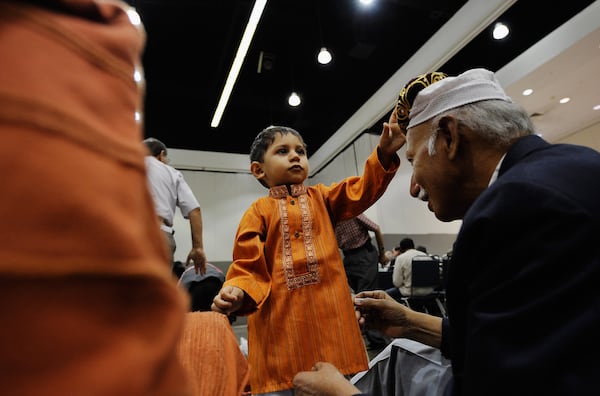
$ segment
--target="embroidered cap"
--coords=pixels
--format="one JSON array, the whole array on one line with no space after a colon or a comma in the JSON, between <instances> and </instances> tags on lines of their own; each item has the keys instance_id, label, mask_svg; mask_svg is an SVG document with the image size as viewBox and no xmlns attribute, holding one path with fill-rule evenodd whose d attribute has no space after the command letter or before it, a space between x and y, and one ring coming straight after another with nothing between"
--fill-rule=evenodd
<instances>
[{"instance_id":1,"label":"embroidered cap","mask_svg":"<svg viewBox=\"0 0 600 396\"><path fill-rule=\"evenodd\" d=\"M437 115L454 108L462 106L467 104L485 100L502 100L508 102L512 102L511 98L507 96L493 72L482 68L478 68L469 70L455 77L447 77L436 81L420 90L414 99L412 107L408 115L409 120L407 128L411 128L429 120Z\"/></svg>"},{"instance_id":2,"label":"embroidered cap","mask_svg":"<svg viewBox=\"0 0 600 396\"><path fill-rule=\"evenodd\" d=\"M417 77L412 79L404 86L399 95L395 111L396 111L398 123L404 128L408 125L411 108L418 93L426 87L448 76L444 73L440 72L432 72L430 73L422 74Z\"/></svg>"}]
</instances>

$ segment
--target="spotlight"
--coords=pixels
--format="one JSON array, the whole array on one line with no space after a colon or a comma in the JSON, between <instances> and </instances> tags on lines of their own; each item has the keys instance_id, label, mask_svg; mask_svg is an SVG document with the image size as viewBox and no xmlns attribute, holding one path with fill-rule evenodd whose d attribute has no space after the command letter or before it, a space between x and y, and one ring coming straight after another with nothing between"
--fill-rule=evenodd
<instances>
[{"instance_id":1,"label":"spotlight","mask_svg":"<svg viewBox=\"0 0 600 396\"><path fill-rule=\"evenodd\" d=\"M509 33L509 31L508 27L504 24L500 22L499 22L495 24L493 32L493 37L494 39L499 40L505 38Z\"/></svg>"},{"instance_id":2,"label":"spotlight","mask_svg":"<svg viewBox=\"0 0 600 396\"><path fill-rule=\"evenodd\" d=\"M322 47L319 52L317 58L318 62L321 64L327 64L332 61L332 56L330 52L324 47Z\"/></svg>"},{"instance_id":3,"label":"spotlight","mask_svg":"<svg viewBox=\"0 0 600 396\"><path fill-rule=\"evenodd\" d=\"M288 99L288 102L290 106L295 107L299 106L301 102L301 100L299 96L296 92L292 92Z\"/></svg>"}]
</instances>

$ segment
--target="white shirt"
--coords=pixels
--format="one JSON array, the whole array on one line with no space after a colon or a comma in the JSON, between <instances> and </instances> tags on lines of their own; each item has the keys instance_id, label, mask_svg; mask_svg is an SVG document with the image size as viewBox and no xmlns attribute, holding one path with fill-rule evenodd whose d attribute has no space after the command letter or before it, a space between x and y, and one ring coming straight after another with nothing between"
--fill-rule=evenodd
<instances>
[{"instance_id":1,"label":"white shirt","mask_svg":"<svg viewBox=\"0 0 600 396\"><path fill-rule=\"evenodd\" d=\"M191 189L185 181L181 172L151 156L146 156L145 159L149 188L153 198L157 215L164 219L169 227L172 227L176 208L178 206L184 218L189 218L189 213L200 206Z\"/></svg>"},{"instance_id":2,"label":"white shirt","mask_svg":"<svg viewBox=\"0 0 600 396\"><path fill-rule=\"evenodd\" d=\"M396 257L393 272L392 279L394 286L398 287L403 296L411 296L412 274L412 259L416 256L426 255L425 253L415 249L409 249ZM430 294L433 290L433 288L426 288L420 287L412 289L412 294L416 296Z\"/></svg>"},{"instance_id":3,"label":"white shirt","mask_svg":"<svg viewBox=\"0 0 600 396\"><path fill-rule=\"evenodd\" d=\"M501 158L496 167L490 180L488 184L488 187L497 180L499 173L500 168L506 155L506 152Z\"/></svg>"}]
</instances>

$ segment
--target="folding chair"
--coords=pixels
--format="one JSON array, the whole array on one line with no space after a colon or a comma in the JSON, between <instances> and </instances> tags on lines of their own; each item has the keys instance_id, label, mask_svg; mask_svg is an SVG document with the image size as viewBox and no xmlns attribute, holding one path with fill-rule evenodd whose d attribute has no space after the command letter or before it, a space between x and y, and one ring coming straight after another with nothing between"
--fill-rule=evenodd
<instances>
[{"instance_id":1,"label":"folding chair","mask_svg":"<svg viewBox=\"0 0 600 396\"><path fill-rule=\"evenodd\" d=\"M443 292L440 292L439 288L441 284L440 261L436 258L426 255L421 256L415 256L412 260L412 271L411 296L403 296L400 301L410 308L417 307L421 307L421 310L427 313L431 313L429 307L433 304L438 307L439 312L443 317L447 316L445 307L441 300L443 297ZM428 287L433 289L432 293L422 296L415 296L413 292L413 288L419 288L422 287Z\"/></svg>"}]
</instances>

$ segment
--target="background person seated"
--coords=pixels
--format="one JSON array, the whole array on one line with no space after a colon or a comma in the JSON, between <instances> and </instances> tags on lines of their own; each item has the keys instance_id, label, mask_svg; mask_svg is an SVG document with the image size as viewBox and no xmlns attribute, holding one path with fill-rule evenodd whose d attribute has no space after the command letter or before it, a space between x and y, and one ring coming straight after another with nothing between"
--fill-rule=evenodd
<instances>
[{"instance_id":1,"label":"background person seated","mask_svg":"<svg viewBox=\"0 0 600 396\"><path fill-rule=\"evenodd\" d=\"M429 295L433 290L433 288L413 288L411 293L412 277L412 259L417 256L424 256L428 254L415 249L414 241L410 238L403 238L400 242L397 248L400 253L396 258L393 270L392 280L394 287L387 289L386 292L391 296L398 301L400 301L402 297L409 297L413 295Z\"/></svg>"},{"instance_id":2,"label":"background person seated","mask_svg":"<svg viewBox=\"0 0 600 396\"><path fill-rule=\"evenodd\" d=\"M213 299L218 293L225 279L224 273L217 267L207 262L205 274L196 273L194 266L189 266L181 275L178 284L190 293L191 301L191 311L211 311L211 306Z\"/></svg>"},{"instance_id":3,"label":"background person seated","mask_svg":"<svg viewBox=\"0 0 600 396\"><path fill-rule=\"evenodd\" d=\"M186 266L183 262L179 261L174 261L172 265L172 271L174 276L178 279L182 276L183 272L186 270Z\"/></svg>"}]
</instances>

